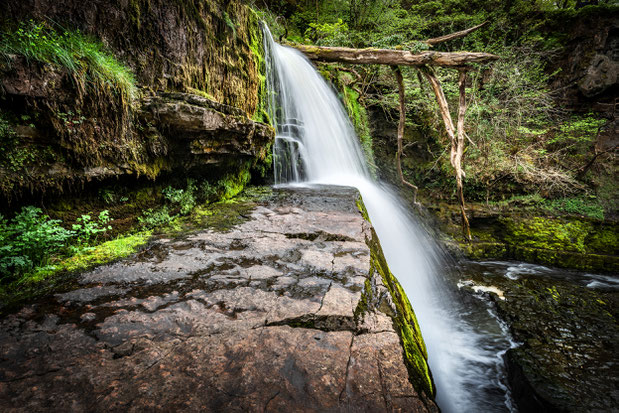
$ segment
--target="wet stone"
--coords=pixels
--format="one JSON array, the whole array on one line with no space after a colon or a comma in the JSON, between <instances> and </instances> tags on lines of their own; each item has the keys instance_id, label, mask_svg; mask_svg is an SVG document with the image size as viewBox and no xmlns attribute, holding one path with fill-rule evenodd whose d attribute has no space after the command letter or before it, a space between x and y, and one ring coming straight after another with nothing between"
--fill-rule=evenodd
<instances>
[{"instance_id":1,"label":"wet stone","mask_svg":"<svg viewBox=\"0 0 619 413\"><path fill-rule=\"evenodd\" d=\"M619 328L616 321L619 298L618 290L611 285L605 288L593 288L590 279L595 279L594 275L549 268L531 264L505 262L469 263L462 264L464 279L460 284L461 288L481 298L491 300L499 317L508 325L511 335L519 345L507 351L505 358L512 393L520 411L603 412L615 411L619 403L619 377L616 373L617 363Z\"/></svg>"},{"instance_id":2,"label":"wet stone","mask_svg":"<svg viewBox=\"0 0 619 413\"><path fill-rule=\"evenodd\" d=\"M133 257L89 271L78 278L78 289L49 297L47 302L27 306L0 320L0 412L60 411L125 412L160 411L338 412L369 411L436 412L435 404L415 392L408 375L399 338L388 315L368 308L362 317L355 317L370 270L370 251L364 240L372 234L355 204L358 194L354 189L321 187L315 189L276 189L272 197L249 210L247 219L224 232L208 228L176 239L160 239Z\"/></svg>"}]
</instances>

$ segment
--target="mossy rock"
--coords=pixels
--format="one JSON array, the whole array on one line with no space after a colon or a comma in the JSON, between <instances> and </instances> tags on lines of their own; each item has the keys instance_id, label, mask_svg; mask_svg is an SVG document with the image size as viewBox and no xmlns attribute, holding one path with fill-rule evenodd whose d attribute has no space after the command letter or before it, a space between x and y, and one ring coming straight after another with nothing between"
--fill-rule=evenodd
<instances>
[{"instance_id":1,"label":"mossy rock","mask_svg":"<svg viewBox=\"0 0 619 413\"><path fill-rule=\"evenodd\" d=\"M395 312L390 308L378 308L393 319L394 326L400 337L402 345L404 358L409 374L409 379L418 393L425 393L429 398L434 398L436 391L427 360L428 354L415 313L405 292L397 279L390 270L382 249L378 236L373 228L371 228L371 236L365 240L370 249L371 275L378 276L387 290L391 298ZM361 301L355 312L356 317L369 310L370 304L373 300L373 288L371 278L366 281ZM357 202L357 206L366 220L370 222L368 214L361 198Z\"/></svg>"}]
</instances>

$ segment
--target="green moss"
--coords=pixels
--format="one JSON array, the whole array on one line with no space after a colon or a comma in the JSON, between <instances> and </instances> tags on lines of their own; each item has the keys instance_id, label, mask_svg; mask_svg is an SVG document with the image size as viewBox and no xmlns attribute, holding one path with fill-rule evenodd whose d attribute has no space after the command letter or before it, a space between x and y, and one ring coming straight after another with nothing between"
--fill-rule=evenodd
<instances>
[{"instance_id":1,"label":"green moss","mask_svg":"<svg viewBox=\"0 0 619 413\"><path fill-rule=\"evenodd\" d=\"M365 240L370 249L371 259L371 274L379 274L392 299L395 306L396 313L390 315L401 339L405 362L409 371L409 379L419 393L423 392L430 397L434 397L435 393L434 385L427 361L427 351L418 322L409 300L400 284L390 270L377 235L372 227L371 232L371 238ZM355 311L355 316L359 317L360 313L366 311L371 300L372 288L370 280L368 279L359 305ZM361 199L356 202L362 214L367 218L367 211Z\"/></svg>"},{"instance_id":2,"label":"green moss","mask_svg":"<svg viewBox=\"0 0 619 413\"><path fill-rule=\"evenodd\" d=\"M560 218L552 217L536 217L513 215L497 218L471 218L473 241L472 245L458 240L457 245L470 259L514 259L554 266L588 271L607 272L616 272L619 268L619 224L599 221L582 217L566 216ZM449 219L450 214L440 211L436 213L442 221L450 223L447 230L455 236L459 228L456 222Z\"/></svg>"},{"instance_id":3,"label":"green moss","mask_svg":"<svg viewBox=\"0 0 619 413\"><path fill-rule=\"evenodd\" d=\"M229 174L217 182L218 192L219 198L222 200L227 200L232 198L240 193L250 181L251 177L249 170L249 165L245 165L236 173Z\"/></svg>"},{"instance_id":4,"label":"green moss","mask_svg":"<svg viewBox=\"0 0 619 413\"><path fill-rule=\"evenodd\" d=\"M148 163L141 163L133 161L129 162L129 164L132 170L135 171L138 176L147 176L149 179L154 180L158 177L162 170L170 170L170 161L163 157L158 157Z\"/></svg>"},{"instance_id":5,"label":"green moss","mask_svg":"<svg viewBox=\"0 0 619 413\"><path fill-rule=\"evenodd\" d=\"M508 243L524 247L528 247L546 249L553 249L585 253L585 239L593 227L591 223L583 221L565 221L558 219L539 217L534 218L519 220L511 218L505 218L501 220L507 228L505 239Z\"/></svg>"},{"instance_id":6,"label":"green moss","mask_svg":"<svg viewBox=\"0 0 619 413\"><path fill-rule=\"evenodd\" d=\"M137 251L138 248L147 243L153 233L146 231L133 234L121 236L113 240L105 242L94 247L85 249L72 256L62 260L57 263L38 270L32 274L26 276L19 282L40 282L60 272L74 272L83 271L89 268L123 258Z\"/></svg>"},{"instance_id":7,"label":"green moss","mask_svg":"<svg viewBox=\"0 0 619 413\"><path fill-rule=\"evenodd\" d=\"M249 19L249 47L251 51L258 78L258 101L257 106L251 118L256 121L272 125L272 122L268 114L268 92L266 82L266 65L264 53L264 43L262 30L260 26L260 21L256 12L250 8Z\"/></svg>"},{"instance_id":8,"label":"green moss","mask_svg":"<svg viewBox=\"0 0 619 413\"><path fill-rule=\"evenodd\" d=\"M588 251L593 252L604 252L608 254L619 255L619 225L616 224L612 225L608 225L591 232L585 242Z\"/></svg>"},{"instance_id":9,"label":"green moss","mask_svg":"<svg viewBox=\"0 0 619 413\"><path fill-rule=\"evenodd\" d=\"M460 248L464 250L469 258L479 260L491 257L497 259L504 259L509 258L507 254L508 250L505 244L498 242L490 243L492 242L475 242L471 243L463 242L459 244Z\"/></svg>"},{"instance_id":10,"label":"green moss","mask_svg":"<svg viewBox=\"0 0 619 413\"><path fill-rule=\"evenodd\" d=\"M255 208L257 202L271 197L273 194L271 187L248 187L234 198L225 200L207 205L202 205L195 208L191 215L182 220L179 224L185 233L190 227L204 228L206 227L214 230L223 232L229 230L236 225L246 220L251 210Z\"/></svg>"},{"instance_id":11,"label":"green moss","mask_svg":"<svg viewBox=\"0 0 619 413\"><path fill-rule=\"evenodd\" d=\"M187 92L198 95L213 101L218 101L212 95L202 90L191 88L193 87L187 87Z\"/></svg>"},{"instance_id":12,"label":"green moss","mask_svg":"<svg viewBox=\"0 0 619 413\"><path fill-rule=\"evenodd\" d=\"M25 301L50 293L60 285L74 282L74 277L70 274L86 270L93 267L126 257L137 251L140 247L148 242L151 236L151 232L140 232L138 233L121 236L113 240L105 242L94 247L82 249L74 255L38 269L9 284L0 285L0 314Z\"/></svg>"},{"instance_id":13,"label":"green moss","mask_svg":"<svg viewBox=\"0 0 619 413\"><path fill-rule=\"evenodd\" d=\"M356 201L356 204L363 217L367 222L371 223L371 221L369 215L361 197L362 196L359 196Z\"/></svg>"}]
</instances>

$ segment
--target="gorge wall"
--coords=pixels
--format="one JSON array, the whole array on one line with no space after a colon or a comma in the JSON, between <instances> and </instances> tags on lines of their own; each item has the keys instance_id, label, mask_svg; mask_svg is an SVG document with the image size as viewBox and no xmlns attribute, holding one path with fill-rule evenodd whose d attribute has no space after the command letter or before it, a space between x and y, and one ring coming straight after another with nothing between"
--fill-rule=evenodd
<instances>
[{"instance_id":1,"label":"gorge wall","mask_svg":"<svg viewBox=\"0 0 619 413\"><path fill-rule=\"evenodd\" d=\"M229 175L240 176L247 182L250 168L267 160L273 133L264 109L264 64L262 54L262 35L256 14L241 1L163 1L153 0L69 2L9 0L0 5L4 42L19 44L17 52L5 48L0 66L0 139L4 150L0 160L0 198L11 201L30 194L54 194L117 177L146 177L151 179L177 171L185 175L199 175L213 181ZM61 54L65 43L70 45L78 67L58 64L55 54ZM34 47L33 55L51 47L52 52L42 58L22 53L24 39ZM110 71L101 75L87 57L91 55L103 61L102 67ZM114 57L118 63L105 65ZM78 38L76 46L69 42Z\"/></svg>"}]
</instances>

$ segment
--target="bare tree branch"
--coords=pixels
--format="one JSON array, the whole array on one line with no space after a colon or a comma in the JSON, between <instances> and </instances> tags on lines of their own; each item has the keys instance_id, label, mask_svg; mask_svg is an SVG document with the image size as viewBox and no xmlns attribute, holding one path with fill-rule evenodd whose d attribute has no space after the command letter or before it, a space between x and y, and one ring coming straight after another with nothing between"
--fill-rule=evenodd
<instances>
[{"instance_id":1,"label":"bare tree branch","mask_svg":"<svg viewBox=\"0 0 619 413\"><path fill-rule=\"evenodd\" d=\"M403 151L403 147L402 143L405 124L405 99L403 77L400 68L397 66L390 66L394 72L398 86L399 102L399 113L400 117L398 125L397 136L396 166L401 182L413 190L413 203L417 203L417 197L418 187L406 180L403 175L401 164L401 159Z\"/></svg>"},{"instance_id":2,"label":"bare tree branch","mask_svg":"<svg viewBox=\"0 0 619 413\"><path fill-rule=\"evenodd\" d=\"M486 25L488 23L487 21L483 23L465 30L460 31L446 35L426 40L424 41L431 46L444 42L464 37L473 32Z\"/></svg>"}]
</instances>

